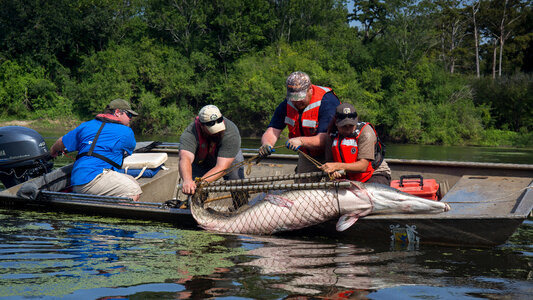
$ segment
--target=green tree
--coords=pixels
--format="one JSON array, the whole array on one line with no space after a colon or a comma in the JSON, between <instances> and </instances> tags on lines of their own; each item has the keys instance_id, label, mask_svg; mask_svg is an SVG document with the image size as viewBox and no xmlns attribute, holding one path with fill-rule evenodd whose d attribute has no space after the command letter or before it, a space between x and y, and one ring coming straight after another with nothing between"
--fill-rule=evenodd
<instances>
[{"instance_id":1,"label":"green tree","mask_svg":"<svg viewBox=\"0 0 533 300\"><path fill-rule=\"evenodd\" d=\"M505 44L517 29L520 24L520 20L525 17L526 7L526 2L519 0L509 0L501 1L491 0L481 1L481 6L480 10L483 23L483 32L486 37L490 39L490 44L485 47L492 50L487 52L487 57L491 57L491 61L492 77L502 76L502 69L504 65L503 61L504 57Z\"/></svg>"},{"instance_id":2,"label":"green tree","mask_svg":"<svg viewBox=\"0 0 533 300\"><path fill-rule=\"evenodd\" d=\"M208 39L208 21L213 9L209 2L201 0L186 0L182 1L172 0L150 0L146 2L143 16L147 24L166 39L179 46L185 55L191 55L195 49L202 49L204 46L204 41Z\"/></svg>"},{"instance_id":3,"label":"green tree","mask_svg":"<svg viewBox=\"0 0 533 300\"><path fill-rule=\"evenodd\" d=\"M389 6L390 22L387 31L386 39L392 43L393 49L395 51L394 56L398 58L401 64L402 68L408 69L415 65L421 57L423 57L430 49L436 45L436 35L434 31L433 21L431 17L433 6L424 1L408 0L398 0L396 4Z\"/></svg>"},{"instance_id":4,"label":"green tree","mask_svg":"<svg viewBox=\"0 0 533 300\"><path fill-rule=\"evenodd\" d=\"M85 117L93 113L100 112L110 100L118 97L130 99L135 107L146 114L140 122L143 126L143 132L157 132L169 125L174 129L182 125L172 122L169 116L169 111L174 111L179 107L189 114L191 110L189 104L197 94L198 88L195 84L193 67L187 58L173 48L167 46L154 44L152 40L145 40L132 45L114 45L85 59L80 70L80 82L71 82L65 90L66 95L75 101L77 111L81 117ZM154 105L154 100L160 105L161 109ZM153 116L165 116L158 120ZM143 108L144 103L149 108Z\"/></svg>"},{"instance_id":5,"label":"green tree","mask_svg":"<svg viewBox=\"0 0 533 300\"><path fill-rule=\"evenodd\" d=\"M474 100L477 105L485 105L490 107L494 122L493 126L497 129L509 130L517 132L524 131L525 133L533 131L533 76L529 74L518 73L512 76L503 76L494 80L484 78L474 81L473 85L475 92L475 96Z\"/></svg>"},{"instance_id":6,"label":"green tree","mask_svg":"<svg viewBox=\"0 0 533 300\"><path fill-rule=\"evenodd\" d=\"M387 2L376 0L353 0L354 6L352 13L348 15L348 21L356 21L360 22L363 28L363 41L365 44L373 41L375 37L383 33L387 23Z\"/></svg>"},{"instance_id":7,"label":"green tree","mask_svg":"<svg viewBox=\"0 0 533 300\"><path fill-rule=\"evenodd\" d=\"M450 73L455 73L457 64L465 54L470 53L465 47L465 42L466 38L469 33L470 25L469 9L465 7L465 1L459 0L438 0L440 1L435 1L437 8L436 14L435 15L437 24L436 25L439 36L440 44L440 52L439 57L444 63L445 69L449 70Z\"/></svg>"},{"instance_id":8,"label":"green tree","mask_svg":"<svg viewBox=\"0 0 533 300\"><path fill-rule=\"evenodd\" d=\"M132 17L137 13L132 3L119 0L96 1L86 0L57 0L53 1L31 0L26 1L4 0L0 12L0 43L3 54L9 58L30 57L48 68L52 67L56 60L61 64L68 67L77 67L81 56L104 49L109 41L119 39L124 32L123 27L125 23L132 22Z\"/></svg>"},{"instance_id":9,"label":"green tree","mask_svg":"<svg viewBox=\"0 0 533 300\"><path fill-rule=\"evenodd\" d=\"M6 60L0 64L0 105L3 117L20 117L24 118L37 117L55 118L68 116L72 109L72 103L68 99L59 95L57 86L46 76L45 68L34 65L28 62L21 65L15 61Z\"/></svg>"}]
</instances>

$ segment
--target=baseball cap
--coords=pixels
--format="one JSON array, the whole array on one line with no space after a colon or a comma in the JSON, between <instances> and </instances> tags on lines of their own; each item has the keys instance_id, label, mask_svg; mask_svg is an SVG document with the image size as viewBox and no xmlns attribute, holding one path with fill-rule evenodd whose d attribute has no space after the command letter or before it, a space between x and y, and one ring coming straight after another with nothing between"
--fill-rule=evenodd
<instances>
[{"instance_id":1,"label":"baseball cap","mask_svg":"<svg viewBox=\"0 0 533 300\"><path fill-rule=\"evenodd\" d=\"M340 127L347 125L357 125L357 113L353 105L352 105L348 103L342 103L336 107L336 124L339 128Z\"/></svg>"},{"instance_id":2,"label":"baseball cap","mask_svg":"<svg viewBox=\"0 0 533 300\"><path fill-rule=\"evenodd\" d=\"M287 79L286 83L287 89L287 100L294 101L301 101L306 97L307 91L311 85L310 77L305 72L297 71L290 74Z\"/></svg>"},{"instance_id":3,"label":"baseball cap","mask_svg":"<svg viewBox=\"0 0 533 300\"><path fill-rule=\"evenodd\" d=\"M225 125L223 121L223 116L218 108L214 105L207 105L200 109L198 116L201 123L206 127L207 131L211 134L215 134L226 129Z\"/></svg>"},{"instance_id":4,"label":"baseball cap","mask_svg":"<svg viewBox=\"0 0 533 300\"><path fill-rule=\"evenodd\" d=\"M120 109L128 112L135 116L138 116L138 113L132 110L129 102L123 99L118 98L113 100L108 104L107 108L110 109Z\"/></svg>"}]
</instances>

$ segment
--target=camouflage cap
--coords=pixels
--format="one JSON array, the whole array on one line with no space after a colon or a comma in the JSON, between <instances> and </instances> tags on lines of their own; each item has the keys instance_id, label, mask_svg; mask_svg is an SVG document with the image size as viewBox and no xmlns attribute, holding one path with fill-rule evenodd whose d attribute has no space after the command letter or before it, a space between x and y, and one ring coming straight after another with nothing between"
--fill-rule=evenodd
<instances>
[{"instance_id":1,"label":"camouflage cap","mask_svg":"<svg viewBox=\"0 0 533 300\"><path fill-rule=\"evenodd\" d=\"M132 110L129 102L123 99L118 98L113 100L107 105L107 109L118 109L126 111L130 113L134 116L136 116L139 114L138 113Z\"/></svg>"},{"instance_id":2,"label":"camouflage cap","mask_svg":"<svg viewBox=\"0 0 533 300\"><path fill-rule=\"evenodd\" d=\"M290 74L287 79L286 83L287 89L287 100L294 101L299 101L303 100L306 96L308 90L311 85L310 77L305 72L297 71Z\"/></svg>"}]
</instances>

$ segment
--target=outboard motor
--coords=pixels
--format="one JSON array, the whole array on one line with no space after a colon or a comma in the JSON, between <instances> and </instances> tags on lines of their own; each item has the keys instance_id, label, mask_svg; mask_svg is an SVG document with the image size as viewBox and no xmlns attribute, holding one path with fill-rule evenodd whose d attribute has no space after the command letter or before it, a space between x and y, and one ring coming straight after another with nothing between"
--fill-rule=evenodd
<instances>
[{"instance_id":1,"label":"outboard motor","mask_svg":"<svg viewBox=\"0 0 533 300\"><path fill-rule=\"evenodd\" d=\"M29 128L18 126L7 126L5 127L0 127L0 180L6 188L13 186L51 171L53 166L53 161L47 148L43 137L36 131Z\"/></svg>"}]
</instances>

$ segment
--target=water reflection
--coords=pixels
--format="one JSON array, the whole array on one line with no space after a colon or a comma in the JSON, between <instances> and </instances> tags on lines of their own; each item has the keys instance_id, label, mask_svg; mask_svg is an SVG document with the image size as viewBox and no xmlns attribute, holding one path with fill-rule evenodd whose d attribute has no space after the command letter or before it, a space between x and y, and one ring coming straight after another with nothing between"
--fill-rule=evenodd
<instances>
[{"instance_id":1,"label":"water reflection","mask_svg":"<svg viewBox=\"0 0 533 300\"><path fill-rule=\"evenodd\" d=\"M392 251L378 252L372 248L366 247L358 247L352 244L332 243L324 243L276 238L253 238L257 240L263 242L266 246L249 251L247 255L256 255L260 257L248 262L243 263L240 265L258 267L263 275L293 275L294 279L272 286L296 293L305 294L317 294L323 292L325 286L342 292L347 292L353 290L359 290L359 296L362 290L369 292L401 284L411 284L416 283L403 273L411 266L405 263L420 253L413 251ZM423 270L423 272L429 273L436 272L431 270ZM417 277L416 282L421 283Z\"/></svg>"},{"instance_id":2,"label":"water reflection","mask_svg":"<svg viewBox=\"0 0 533 300\"><path fill-rule=\"evenodd\" d=\"M100 292L108 292L104 288L129 287L158 283L175 283L164 288L180 291L188 289L180 284L192 276L215 274L234 265L228 258L244 252L240 248L228 249L219 244L224 238L201 231L184 231L163 225L159 226L148 223L60 214L0 210L2 224L0 235L0 297L13 296L50 296L55 297L67 295L89 296L92 298Z\"/></svg>"},{"instance_id":3,"label":"water reflection","mask_svg":"<svg viewBox=\"0 0 533 300\"><path fill-rule=\"evenodd\" d=\"M532 268L533 223L527 221L506 245L488 249L477 249L421 245L417 250L402 249L388 245L356 244L321 237L308 237L288 238L214 234L202 231L181 230L168 224L62 214L0 210L0 297L54 299L116 299L120 298L193 299L236 297L250 299L336 299L341 298L362 299L479 298L497 299L505 296L511 299L531 299L533 295Z\"/></svg>"},{"instance_id":4,"label":"water reflection","mask_svg":"<svg viewBox=\"0 0 533 300\"><path fill-rule=\"evenodd\" d=\"M532 284L533 265L530 257L519 255L516 250L520 247L511 243L520 239L521 235L531 235L533 228L525 224L519 231L517 236L504 246L490 249L452 248L444 248L433 246L426 246L420 251L397 250L393 248L359 246L351 244L309 241L274 238L252 238L257 242L265 243L263 247L251 250L247 253L257 257L240 265L258 268L260 273L272 277L285 277L270 286L290 292L288 299L350 298L355 299L409 299L432 295L440 299L451 299L476 297L496 299L504 296L510 299L530 299L533 294L533 282ZM526 249L531 249L531 238L527 243Z\"/></svg>"}]
</instances>

